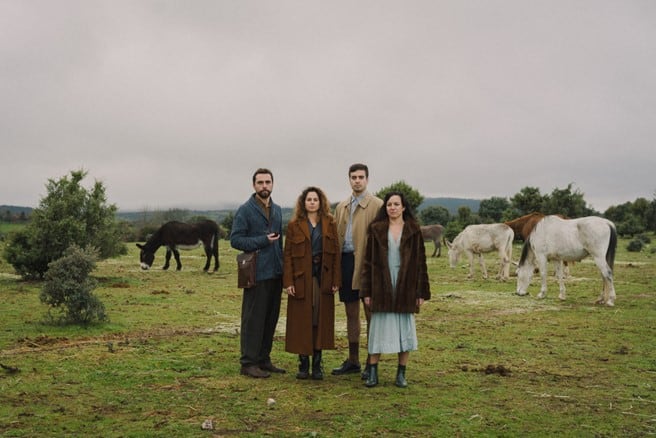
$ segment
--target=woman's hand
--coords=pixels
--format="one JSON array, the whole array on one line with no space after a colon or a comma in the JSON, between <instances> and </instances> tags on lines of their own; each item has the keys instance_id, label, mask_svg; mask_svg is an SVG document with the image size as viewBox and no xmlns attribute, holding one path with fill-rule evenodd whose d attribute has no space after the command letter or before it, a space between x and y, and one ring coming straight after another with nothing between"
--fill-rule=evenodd
<instances>
[{"instance_id":1,"label":"woman's hand","mask_svg":"<svg viewBox=\"0 0 656 438\"><path fill-rule=\"evenodd\" d=\"M333 294L337 293L339 289L339 287L334 285L333 284L332 289Z\"/></svg>"},{"instance_id":2,"label":"woman's hand","mask_svg":"<svg viewBox=\"0 0 656 438\"><path fill-rule=\"evenodd\" d=\"M425 300L422 298L417 298L416 303L417 307L419 307L423 304Z\"/></svg>"},{"instance_id":3,"label":"woman's hand","mask_svg":"<svg viewBox=\"0 0 656 438\"><path fill-rule=\"evenodd\" d=\"M286 288L286 291L289 296L295 296L295 288L294 286L290 286Z\"/></svg>"},{"instance_id":4,"label":"woman's hand","mask_svg":"<svg viewBox=\"0 0 656 438\"><path fill-rule=\"evenodd\" d=\"M363 301L366 306L369 307L371 304L371 297L364 297Z\"/></svg>"}]
</instances>

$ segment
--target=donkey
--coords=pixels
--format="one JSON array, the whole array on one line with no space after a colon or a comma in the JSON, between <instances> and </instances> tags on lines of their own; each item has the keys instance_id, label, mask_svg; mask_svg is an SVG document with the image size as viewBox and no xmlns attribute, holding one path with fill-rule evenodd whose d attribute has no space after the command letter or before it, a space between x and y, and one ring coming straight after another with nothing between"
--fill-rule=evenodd
<instances>
[{"instance_id":1,"label":"donkey","mask_svg":"<svg viewBox=\"0 0 656 438\"><path fill-rule=\"evenodd\" d=\"M498 276L501 280L507 280L509 277L509 270L512 253L512 244L514 233L510 227L502 223L497 223L493 224L477 224L467 226L451 243L445 237L444 241L448 248L449 261L451 268L455 268L458 260L462 254L466 254L469 265L469 271L468 278L473 278L473 256L477 254L484 279L488 278L487 270L484 262L483 254L497 250L500 260L500 268Z\"/></svg>"},{"instance_id":2,"label":"donkey","mask_svg":"<svg viewBox=\"0 0 656 438\"><path fill-rule=\"evenodd\" d=\"M219 229L218 224L211 220L204 220L193 224L189 224L175 221L168 222L161 226L148 240L145 244L135 244L140 250L140 262L142 270L148 270L153 264L155 253L161 245L167 247L165 263L162 269L167 270L169 267L171 255L174 255L177 265L176 271L182 269L178 248L187 250L196 248L202 244L204 248L207 259L203 270L207 272L214 256L214 272L219 269L219 251L218 247Z\"/></svg>"},{"instance_id":3,"label":"donkey","mask_svg":"<svg viewBox=\"0 0 656 438\"><path fill-rule=\"evenodd\" d=\"M444 228L442 225L438 224L429 225L421 226L421 232L424 240L429 240L433 241L434 245L434 249L432 257L440 257L441 253L441 240Z\"/></svg>"}]
</instances>

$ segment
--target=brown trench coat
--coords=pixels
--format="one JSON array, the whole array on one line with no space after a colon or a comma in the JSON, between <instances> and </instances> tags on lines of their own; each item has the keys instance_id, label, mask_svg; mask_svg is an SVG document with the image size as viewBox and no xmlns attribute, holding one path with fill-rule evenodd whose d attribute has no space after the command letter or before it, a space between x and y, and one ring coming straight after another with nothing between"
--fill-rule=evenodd
<instances>
[{"instance_id":1,"label":"brown trench coat","mask_svg":"<svg viewBox=\"0 0 656 438\"><path fill-rule=\"evenodd\" d=\"M404 224L400 245L400 255L401 263L397 279L396 293L397 297L393 300L392 291L393 289L388 260L388 221L371 223L368 236L361 281L360 297L371 297L371 312L417 313L419 310L416 305L416 299L421 298L428 300L431 296L430 287L428 279L424 241L419 227L416 223L408 221Z\"/></svg>"},{"instance_id":2,"label":"brown trench coat","mask_svg":"<svg viewBox=\"0 0 656 438\"><path fill-rule=\"evenodd\" d=\"M288 296L285 348L287 352L312 356L314 350L335 349L334 336L335 306L333 286L341 287L341 254L338 242L336 224L332 216L323 216L320 221L322 228L322 243L323 251L321 265L320 301L318 326L313 330L312 323L312 292L313 288L311 236L307 220L291 221L288 225L284 243L283 288L295 285L295 296ZM316 340L312 339L316 333Z\"/></svg>"}]
</instances>

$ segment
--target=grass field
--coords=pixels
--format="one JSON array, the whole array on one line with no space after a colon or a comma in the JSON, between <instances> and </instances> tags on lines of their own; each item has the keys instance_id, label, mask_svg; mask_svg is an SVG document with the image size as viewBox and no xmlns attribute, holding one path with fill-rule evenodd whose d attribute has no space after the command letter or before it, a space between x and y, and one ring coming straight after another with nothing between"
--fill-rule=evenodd
<instances>
[{"instance_id":1,"label":"grass field","mask_svg":"<svg viewBox=\"0 0 656 438\"><path fill-rule=\"evenodd\" d=\"M72 436L133 437L292 436L546 436L632 437L656 435L656 256L649 251L628 253L625 239L619 242L615 271L616 307L594 305L602 282L590 260L572 266L567 301L558 300L558 286L551 276L547 298L537 301L537 279L533 279L529 297L514 296L515 278L505 283L492 279L467 280L465 264L450 270L445 257L428 259L433 296L417 317L420 351L411 353L407 376L410 386L405 390L394 387L395 356L384 356L380 365L381 385L368 390L357 375L334 377L329 372L347 356L343 305L337 303L337 351L324 351L326 378L322 381L299 381L294 378L297 357L284 352L285 297L273 353L274 362L288 369L288 373L261 380L239 376L239 340L240 290L236 289L235 254L226 241L221 242L221 267L218 273L203 274L204 257L201 250L183 253L183 271L139 270L137 250L132 243L127 256L100 262L94 276L100 281L95 293L105 305L111 322L86 328L51 326L42 323L46 308L38 300L41 283L21 281L4 260L0 260L0 422L0 435L8 437ZM490 272L497 272L493 256L487 258ZM154 266L163 264L163 250L159 251ZM203 422L212 423L212 430L202 430Z\"/></svg>"}]
</instances>

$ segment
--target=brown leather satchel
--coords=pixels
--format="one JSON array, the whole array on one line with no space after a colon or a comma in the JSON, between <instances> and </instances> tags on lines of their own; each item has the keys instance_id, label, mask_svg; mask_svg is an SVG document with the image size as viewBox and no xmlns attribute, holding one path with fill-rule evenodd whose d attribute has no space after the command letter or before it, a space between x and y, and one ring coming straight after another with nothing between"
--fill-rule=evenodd
<instances>
[{"instance_id":1,"label":"brown leather satchel","mask_svg":"<svg viewBox=\"0 0 656 438\"><path fill-rule=\"evenodd\" d=\"M238 288L250 288L256 285L256 270L257 252L244 252L237 255L238 275Z\"/></svg>"}]
</instances>

